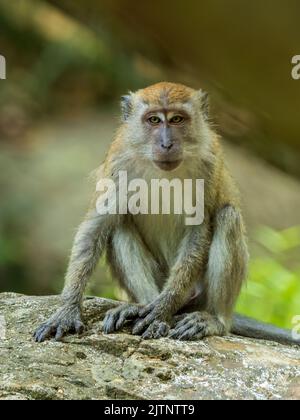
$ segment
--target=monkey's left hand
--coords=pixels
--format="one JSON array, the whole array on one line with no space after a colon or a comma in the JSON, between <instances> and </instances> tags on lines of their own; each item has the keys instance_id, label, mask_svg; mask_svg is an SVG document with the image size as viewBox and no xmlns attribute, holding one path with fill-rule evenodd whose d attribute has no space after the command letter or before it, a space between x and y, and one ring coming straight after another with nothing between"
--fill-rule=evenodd
<instances>
[{"instance_id":1,"label":"monkey's left hand","mask_svg":"<svg viewBox=\"0 0 300 420\"><path fill-rule=\"evenodd\" d=\"M136 322L133 328L132 333L135 335L142 335L142 339L157 339L165 337L169 334L170 328L170 315L168 315L164 304L164 300L162 299L154 302L150 304L145 307L140 309L139 314L139 318Z\"/></svg>"}]
</instances>

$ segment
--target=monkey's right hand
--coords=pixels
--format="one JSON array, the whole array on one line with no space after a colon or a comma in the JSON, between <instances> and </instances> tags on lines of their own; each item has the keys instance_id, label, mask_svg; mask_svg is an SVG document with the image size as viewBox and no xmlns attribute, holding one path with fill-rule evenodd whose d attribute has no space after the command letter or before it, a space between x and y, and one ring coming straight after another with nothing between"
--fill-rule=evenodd
<instances>
[{"instance_id":1,"label":"monkey's right hand","mask_svg":"<svg viewBox=\"0 0 300 420\"><path fill-rule=\"evenodd\" d=\"M81 319L81 314L80 307L76 305L77 306L64 306L57 311L49 320L44 323L35 331L34 336L35 341L40 343L52 337L54 337L56 341L60 341L66 334L70 333L74 333L81 334L85 328L83 323Z\"/></svg>"},{"instance_id":2,"label":"monkey's right hand","mask_svg":"<svg viewBox=\"0 0 300 420\"><path fill-rule=\"evenodd\" d=\"M135 304L123 304L115 308L112 309L107 312L103 322L103 332L106 334L110 334L119 330L124 326L127 321L131 321L135 319L139 316L139 312L141 309L141 305Z\"/></svg>"}]
</instances>

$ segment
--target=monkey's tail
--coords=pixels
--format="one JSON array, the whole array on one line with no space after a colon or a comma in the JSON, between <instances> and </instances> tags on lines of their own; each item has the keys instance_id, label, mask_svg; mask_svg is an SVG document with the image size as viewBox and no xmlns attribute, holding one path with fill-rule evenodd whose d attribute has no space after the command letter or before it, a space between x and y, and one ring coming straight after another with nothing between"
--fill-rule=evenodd
<instances>
[{"instance_id":1,"label":"monkey's tail","mask_svg":"<svg viewBox=\"0 0 300 420\"><path fill-rule=\"evenodd\" d=\"M272 325L257 321L248 317L237 314L235 314L233 318L233 323L231 328L231 332L236 335L247 337L272 341L278 342L284 344L292 345L296 345L300 346L300 338L293 337L292 331L279 328Z\"/></svg>"}]
</instances>

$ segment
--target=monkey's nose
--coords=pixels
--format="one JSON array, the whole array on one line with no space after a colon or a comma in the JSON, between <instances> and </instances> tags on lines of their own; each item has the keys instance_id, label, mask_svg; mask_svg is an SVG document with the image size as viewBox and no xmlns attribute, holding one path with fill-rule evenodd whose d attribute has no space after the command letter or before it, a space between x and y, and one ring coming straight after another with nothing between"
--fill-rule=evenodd
<instances>
[{"instance_id":1,"label":"monkey's nose","mask_svg":"<svg viewBox=\"0 0 300 420\"><path fill-rule=\"evenodd\" d=\"M161 145L162 149L164 149L168 151L172 149L173 145L173 143L168 143L166 144L162 143Z\"/></svg>"}]
</instances>

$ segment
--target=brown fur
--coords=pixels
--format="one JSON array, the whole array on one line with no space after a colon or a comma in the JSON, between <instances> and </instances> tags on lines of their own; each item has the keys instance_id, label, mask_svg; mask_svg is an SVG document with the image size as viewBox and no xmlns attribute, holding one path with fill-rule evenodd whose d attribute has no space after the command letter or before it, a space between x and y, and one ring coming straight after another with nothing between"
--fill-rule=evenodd
<instances>
[{"instance_id":1,"label":"brown fur","mask_svg":"<svg viewBox=\"0 0 300 420\"><path fill-rule=\"evenodd\" d=\"M170 106L177 103L183 103L188 101L195 92L194 90L183 85L170 83L166 82L161 82L144 89L137 91L137 94L145 103L158 106Z\"/></svg>"}]
</instances>

